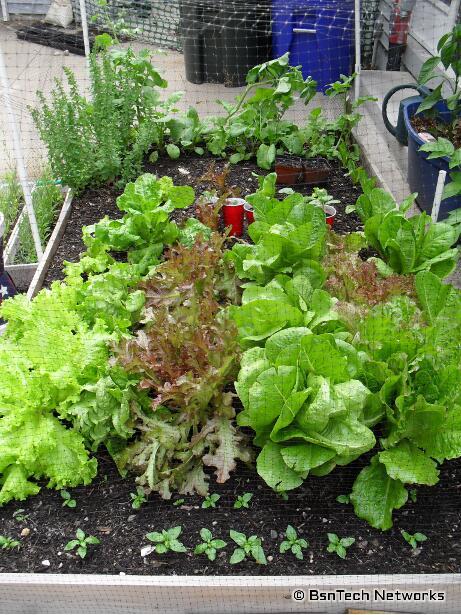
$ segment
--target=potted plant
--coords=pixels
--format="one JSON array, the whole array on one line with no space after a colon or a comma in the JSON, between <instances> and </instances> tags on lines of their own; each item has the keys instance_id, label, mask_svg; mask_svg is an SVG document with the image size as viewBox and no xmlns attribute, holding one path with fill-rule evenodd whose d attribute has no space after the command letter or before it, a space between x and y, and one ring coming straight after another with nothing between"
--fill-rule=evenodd
<instances>
[{"instance_id":1,"label":"potted plant","mask_svg":"<svg viewBox=\"0 0 461 615\"><path fill-rule=\"evenodd\" d=\"M440 170L445 170L447 174L440 210L440 218L446 218L449 212L461 206L461 87L461 25L456 25L451 32L447 33L439 41L437 47L438 55L430 58L423 64L418 79L419 87L429 83L433 88L403 107L405 125L408 132L408 179L411 190L418 193L417 201L421 208L430 213L432 209L436 187ZM445 72L435 72L441 64ZM434 87L435 79L439 82ZM454 74L454 78L447 75Z\"/></svg>"}]
</instances>

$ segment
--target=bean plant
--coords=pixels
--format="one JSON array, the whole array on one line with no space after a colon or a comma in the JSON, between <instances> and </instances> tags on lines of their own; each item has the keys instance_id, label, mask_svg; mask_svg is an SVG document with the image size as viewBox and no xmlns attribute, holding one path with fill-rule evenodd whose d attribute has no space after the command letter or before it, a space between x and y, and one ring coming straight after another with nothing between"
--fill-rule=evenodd
<instances>
[{"instance_id":1,"label":"bean plant","mask_svg":"<svg viewBox=\"0 0 461 615\"><path fill-rule=\"evenodd\" d=\"M182 542L178 539L182 532L182 526L176 526L169 529L158 532L153 532L146 534L146 538L155 544L155 551L159 554L164 554L170 551L181 553L187 552L187 549Z\"/></svg>"},{"instance_id":2,"label":"bean plant","mask_svg":"<svg viewBox=\"0 0 461 615\"><path fill-rule=\"evenodd\" d=\"M256 563L266 565L267 563L266 557L262 545L261 538L255 535L253 535L247 538L245 534L238 532L234 530L230 530L230 537L238 546L234 551L230 559L230 564L236 564L241 562L248 557L252 557L256 562Z\"/></svg>"},{"instance_id":3,"label":"bean plant","mask_svg":"<svg viewBox=\"0 0 461 615\"><path fill-rule=\"evenodd\" d=\"M200 536L203 542L197 545L194 550L194 554L198 555L205 554L211 562L216 560L217 550L225 547L227 543L220 539L213 538L212 532L206 528L202 528L200 531Z\"/></svg>"},{"instance_id":4,"label":"bean plant","mask_svg":"<svg viewBox=\"0 0 461 615\"><path fill-rule=\"evenodd\" d=\"M69 551L76 550L77 555L83 559L87 556L88 548L89 545L96 545L100 544L100 540L96 537L91 535L87 536L84 531L79 528L76 532L76 538L71 540L65 545L64 550Z\"/></svg>"},{"instance_id":5,"label":"bean plant","mask_svg":"<svg viewBox=\"0 0 461 615\"><path fill-rule=\"evenodd\" d=\"M333 533L327 533L329 543L326 550L330 553L336 553L341 559L345 559L347 554L347 550L351 545L355 543L355 538L351 537L339 538L337 534Z\"/></svg>"},{"instance_id":6,"label":"bean plant","mask_svg":"<svg viewBox=\"0 0 461 615\"><path fill-rule=\"evenodd\" d=\"M288 525L285 533L286 539L280 545L280 553L284 553L290 551L298 560L303 560L303 549L307 548L309 544L306 540L302 538L298 538L297 532L293 526Z\"/></svg>"}]
</instances>

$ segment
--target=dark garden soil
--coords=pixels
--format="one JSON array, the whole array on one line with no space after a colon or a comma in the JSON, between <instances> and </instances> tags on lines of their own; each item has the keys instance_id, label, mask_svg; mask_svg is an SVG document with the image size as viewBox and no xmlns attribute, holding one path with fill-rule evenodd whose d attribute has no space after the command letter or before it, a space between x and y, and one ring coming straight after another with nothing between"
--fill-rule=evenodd
<instances>
[{"instance_id":1,"label":"dark garden soil","mask_svg":"<svg viewBox=\"0 0 461 615\"><path fill-rule=\"evenodd\" d=\"M309 479L286 499L279 497L259 479L254 468L240 465L228 483L219 486L211 479L209 492L221 495L216 508L202 509L202 498L185 496L183 504L173 505L182 495L166 501L153 494L138 511L132 510L130 494L135 491L134 480L121 478L109 457L103 453L99 458L99 473L92 485L70 490L78 505L73 509L66 508L59 493L44 488L41 493L25 502L13 502L0 509L0 535L21 540L21 549L1 550L0 572L84 573L161 575L168 574L247 574L254 575L402 573L444 573L461 572L461 460L444 464L438 486L417 488L416 502L411 501L394 515L394 529L381 533L355 517L351 505L337 503L337 495L348 494L365 460L335 470L330 476ZM47 277L46 284L62 277L62 260L76 261L84 248L81 238L81 227L95 222L105 215L120 217L115 201L119 191L111 186L87 191L74 199L70 220ZM210 167L210 159L184 155L179 161L164 159L145 169L161 175L170 175L177 184L191 184L199 193L208 187L199 180ZM325 187L340 202L335 230L341 233L360 229L358 218L344 213L346 205L355 201L359 193L339 167L335 166L331 178ZM227 562L235 546L229 537L229 529L261 537L270 564L262 566L247 562L232 566ZM170 528L181 524L183 530L181 538L188 549L188 554L149 555L141 558L141 548L151 543L145 538L146 533ZM255 191L258 182L252 173L262 173L253 163L247 162L231 168L228 183L243 196ZM193 547L200 542L199 531L203 527L209 528L215 536L229 542L213 563L204 556L192 556ZM288 523L297 528L298 534L310 542L303 561L298 560L290 553L280 555L279 546ZM98 537L102 543L89 547L88 557L82 561L77 555L64 551L65 544L74 537L77 528ZM327 531L356 539L344 561L327 551ZM414 551L402 538L400 530L425 533L429 539ZM233 509L236 496L247 492L254 494L248 509ZM175 215L178 222L195 212L192 207ZM308 194L312 188L298 185L297 189ZM218 162L216 168L220 169L224 163Z\"/></svg>"},{"instance_id":2,"label":"dark garden soil","mask_svg":"<svg viewBox=\"0 0 461 615\"><path fill-rule=\"evenodd\" d=\"M452 141L456 148L461 147L461 123L458 121L457 128L452 132L450 124L439 121L433 118L422 116L413 116L411 119L411 124L417 133L426 132L430 134L436 138L440 137L447 138Z\"/></svg>"},{"instance_id":3,"label":"dark garden soil","mask_svg":"<svg viewBox=\"0 0 461 615\"><path fill-rule=\"evenodd\" d=\"M116 198L123 192L112 185L87 190L73 199L72 210L65 232L47 274L44 285L46 288L55 280L63 279L63 261L77 261L80 255L85 249L81 235L82 226L90 225L98 221L105 215L117 219L123 215L116 205ZM194 154L185 154L178 160L172 160L168 157L162 158L154 164L147 164L144 170L162 176L167 175L171 177L176 185L193 185L198 197L204 190L210 190L215 187L201 178L213 168L215 175L220 175L226 163L207 156L199 157ZM333 230L343 234L363 228L356 214L345 214L346 206L355 202L361 192L345 174L344 170L337 163L331 162L332 170L329 180L323 186L340 204L335 205L337 213ZM256 175L267 174L252 161L246 161L229 167L226 185L235 194L243 197L256 191L258 186L258 181ZM179 224L195 214L195 204L184 210L176 210L171 217ZM313 186L298 184L292 188L306 195L312 192Z\"/></svg>"},{"instance_id":4,"label":"dark garden soil","mask_svg":"<svg viewBox=\"0 0 461 615\"><path fill-rule=\"evenodd\" d=\"M329 476L309 479L285 501L279 497L257 477L256 472L241 465L228 483L219 486L211 480L210 491L221 495L215 509L201 509L202 498L186 496L182 505L173 505L180 495L167 502L154 495L137 512L131 508L130 492L134 492L134 482L119 477L113 463L106 457L100 457L98 477L91 486L72 489L72 496L78 501L75 509L63 508L60 493L46 489L26 502L11 503L0 509L0 534L21 540L20 550L0 550L0 572L82 573L163 575L168 574L229 574L270 575L312 574L461 573L461 461L449 462L443 466L438 486L417 489L417 503L410 502L394 515L394 529L384 533L373 529L355 517L351 505L336 503L336 496L349 492L360 465L356 464L337 469ZM228 561L235 546L229 536L230 529L261 537L269 562L266 567L249 562L231 566ZM140 553L142 547L150 544L144 534L179 525L183 528L181 539L188 548L188 554L149 555L143 558ZM204 556L192 556L193 547L200 542L199 529L205 527L229 543L213 563ZM293 525L309 543L302 562L289 553L281 556L279 549L287 523ZM102 543L90 547L86 560L64 551L65 544L74 537L77 528L98 537ZM345 562L327 551L327 532L334 532L341 537L352 536L357 540L350 548ZM402 529L427 534L428 540L419 548L413 551L399 533ZM232 509L236 496L245 492L254 493L249 509ZM19 521L12 515L21 508L24 520Z\"/></svg>"}]
</instances>

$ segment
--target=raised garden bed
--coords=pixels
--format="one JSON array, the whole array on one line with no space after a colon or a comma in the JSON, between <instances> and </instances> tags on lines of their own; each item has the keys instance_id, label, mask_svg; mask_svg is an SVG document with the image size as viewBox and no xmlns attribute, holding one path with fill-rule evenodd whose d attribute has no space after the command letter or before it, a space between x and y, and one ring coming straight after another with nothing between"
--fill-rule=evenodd
<instances>
[{"instance_id":1,"label":"raised garden bed","mask_svg":"<svg viewBox=\"0 0 461 615\"><path fill-rule=\"evenodd\" d=\"M458 573L461 544L456 537L461 521L461 461L448 462L443 466L440 483L435 487L419 487L416 502L395 513L395 527L385 534L373 529L354 516L350 505L336 502L336 497L350 492L354 479L365 463L364 459L336 469L330 476L311 479L285 499L274 494L252 469L241 464L231 480L223 485L211 484L211 491L221 496L216 508L202 509L203 498L175 496L171 502L163 500L155 494L137 511L132 509L130 494L136 489L133 482L122 479L107 455L99 455L99 475L90 487L81 487L71 490L78 506L73 510L63 506L59 493L45 490L24 503L10 503L0 510L0 533L15 537L27 528L20 552L10 551L0 564L0 572L69 573L152 575L282 575L381 574L404 570L408 573ZM248 563L230 565L227 557L221 556L212 564L205 559L179 554L141 556L140 549L146 542L145 533L181 524L186 545L190 548L199 542L198 532L201 527L208 527L221 538L228 541L230 529L261 536L266 554L272 558L267 568ZM60 232L53 243L55 252L44 281L45 286L62 277L62 261L76 261L84 248L81 238L82 226L94 223L106 215L113 218L121 216L115 201L120 192L112 186L87 191L74 199L72 207L67 209ZM159 176L170 175L176 184L193 185L198 194L207 187L201 179L210 165L210 158L186 155L176 162L164 157L150 169ZM326 188L339 202L336 229L339 233L361 229L361 222L355 214L345 215L345 207L355 201L359 193L338 165L333 165L333 171ZM258 188L254 173L262 173L252 162L230 167L228 186L246 196ZM64 551L64 546L79 527L101 539L101 544L85 559ZM309 543L302 562L290 554L283 556L277 551L288 523L292 524ZM357 540L344 561L326 551L327 532L353 537ZM401 537L401 529L424 532L430 539L414 551ZM253 494L250 507L236 510L233 506L237 496L246 492ZM194 214L194 206L173 213L173 218L179 222ZM177 506L172 504L179 499L185 500ZM18 507L22 509L19 521L17 515Z\"/></svg>"},{"instance_id":2,"label":"raised garden bed","mask_svg":"<svg viewBox=\"0 0 461 615\"><path fill-rule=\"evenodd\" d=\"M81 233L82 226L93 224L106 215L110 217L120 217L120 212L116 205L116 199L123 191L114 187L107 186L101 188L87 190L73 199L72 210L68 221L63 239L57 247L55 256L51 263L44 283L47 287L52 281L63 278L62 264L65 260L76 261L84 248ZM154 164L147 164L145 170L161 176L170 176L176 185L192 185L198 194L210 186L200 178L209 170L212 162L219 173L225 166L225 161L218 162L211 156L200 156L186 153L177 161L164 156ZM355 214L345 214L346 206L355 202L360 192L337 162L331 162L331 175L324 187L334 198L340 200L335 219L335 229L339 234L361 229L363 225ZM228 186L243 197L254 192L257 188L258 183L256 175L265 175L269 172L261 169L252 160L228 167L230 171L227 180ZM195 205L183 210L178 210L173 213L172 219L179 223L195 213ZM312 186L302 185L295 187L298 192L309 195L312 191Z\"/></svg>"}]
</instances>

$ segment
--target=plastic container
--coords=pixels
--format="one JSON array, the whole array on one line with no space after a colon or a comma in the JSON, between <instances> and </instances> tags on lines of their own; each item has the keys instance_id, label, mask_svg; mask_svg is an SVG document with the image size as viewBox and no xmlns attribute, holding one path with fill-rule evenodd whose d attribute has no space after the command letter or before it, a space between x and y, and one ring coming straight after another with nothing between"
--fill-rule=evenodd
<instances>
[{"instance_id":1,"label":"plastic container","mask_svg":"<svg viewBox=\"0 0 461 615\"><path fill-rule=\"evenodd\" d=\"M221 83L232 87L244 85L247 72L254 66L265 61L270 57L271 43L270 18L270 0L193 0L180 0L180 26L182 35L186 77L188 81L198 84L204 83Z\"/></svg>"},{"instance_id":2,"label":"plastic container","mask_svg":"<svg viewBox=\"0 0 461 615\"><path fill-rule=\"evenodd\" d=\"M334 221L337 211L333 206L325 205L323 208L325 215L325 219L327 224L331 227L333 227L334 223Z\"/></svg>"},{"instance_id":3,"label":"plastic container","mask_svg":"<svg viewBox=\"0 0 461 615\"><path fill-rule=\"evenodd\" d=\"M277 184L286 185L292 185L303 182L304 177L304 170L303 161L301 158L290 156L278 156L275 162L275 171L277 175Z\"/></svg>"},{"instance_id":4,"label":"plastic container","mask_svg":"<svg viewBox=\"0 0 461 615\"><path fill-rule=\"evenodd\" d=\"M304 161L303 168L303 173L304 183L311 185L316 185L324 183L328 180L331 172L331 166L327 160L322 158L314 159ZM311 165L314 161L318 163L315 165Z\"/></svg>"},{"instance_id":5,"label":"plastic container","mask_svg":"<svg viewBox=\"0 0 461 615\"><path fill-rule=\"evenodd\" d=\"M315 0L311 2L304 0L272 0L272 22L273 58L278 57L290 51L290 64L294 66L301 65L304 77L311 76L316 80L320 91L324 91L329 84L339 79L341 74L348 75L352 73L354 53L354 0Z\"/></svg>"},{"instance_id":6,"label":"plastic container","mask_svg":"<svg viewBox=\"0 0 461 615\"><path fill-rule=\"evenodd\" d=\"M246 202L245 201L244 208L245 215L247 222L248 226L254 222L254 213L252 205Z\"/></svg>"},{"instance_id":7,"label":"plastic container","mask_svg":"<svg viewBox=\"0 0 461 615\"><path fill-rule=\"evenodd\" d=\"M243 234L244 212L245 200L237 198L227 198L223 206L223 212L224 224L226 228L230 226L231 228L229 235L239 237Z\"/></svg>"},{"instance_id":8,"label":"plastic container","mask_svg":"<svg viewBox=\"0 0 461 615\"><path fill-rule=\"evenodd\" d=\"M450 172L449 165L449 159L446 157L428 160L428 153L418 151L425 141L420 137L411 124L411 119L415 114L422 99L416 101L404 106L403 110L406 128L408 133L408 181L411 192L418 192L416 200L421 209L430 214L432 210L439 171L444 169L447 173L446 184L450 182L449 176ZM461 197L457 196L440 201L439 220L445 219L451 211L461 207ZM443 104L439 104L438 108L441 121L448 120L449 113Z\"/></svg>"}]
</instances>

